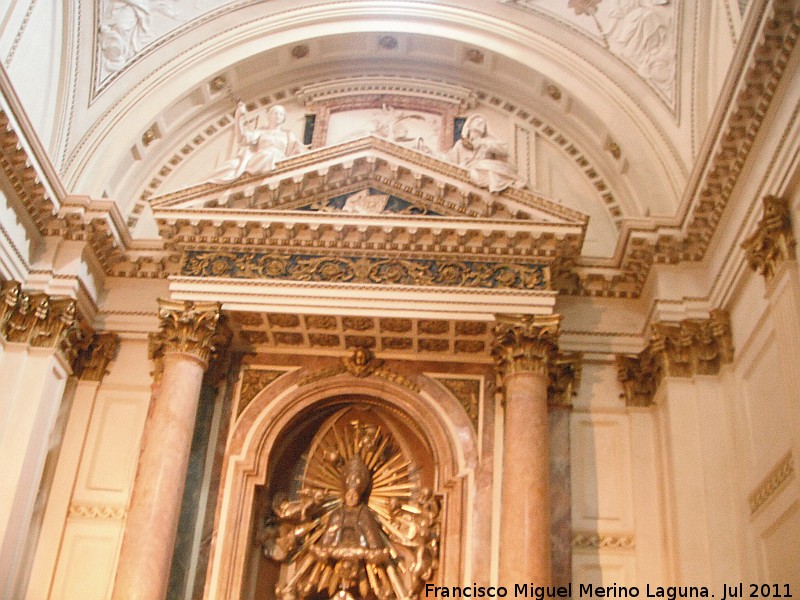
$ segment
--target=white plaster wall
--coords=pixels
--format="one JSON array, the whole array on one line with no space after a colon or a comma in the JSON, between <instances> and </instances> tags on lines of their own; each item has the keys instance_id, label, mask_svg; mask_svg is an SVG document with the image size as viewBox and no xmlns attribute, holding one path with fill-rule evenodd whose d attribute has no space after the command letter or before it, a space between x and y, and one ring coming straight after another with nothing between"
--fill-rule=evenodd
<instances>
[{"instance_id":1,"label":"white plaster wall","mask_svg":"<svg viewBox=\"0 0 800 600\"><path fill-rule=\"evenodd\" d=\"M796 473L800 464L800 399L797 394L800 384L797 364L800 315L800 278L796 262L789 262L779 271L771 285L766 286L761 277L752 277L736 308L736 314L745 313L753 302L745 303L749 296L761 295L769 306L756 321L741 319L749 327L740 332L733 390L737 408L733 413L741 463L739 471L741 516L743 529L740 543L747 552L747 560L743 561L746 577L754 581L792 585L796 590L800 585L800 514L800 484ZM769 487L775 487L755 511L750 504L751 497ZM787 458L793 462L786 477L776 477L775 470L786 463Z\"/></svg>"},{"instance_id":2,"label":"white plaster wall","mask_svg":"<svg viewBox=\"0 0 800 600\"><path fill-rule=\"evenodd\" d=\"M67 477L54 482L54 486L72 486L69 508L61 534L41 542L58 546L57 557L49 589L37 585L47 599L63 599L100 600L110 597L118 555L124 529L124 516L130 499L139 451L140 441L150 400L150 362L147 358L147 341L142 339L124 339L117 357L98 391L83 431L75 431L64 443L63 453L80 453L79 465L72 481ZM55 488L52 493L56 494L65 490Z\"/></svg>"},{"instance_id":3,"label":"white plaster wall","mask_svg":"<svg viewBox=\"0 0 800 600\"><path fill-rule=\"evenodd\" d=\"M616 370L612 362L584 364L578 395L573 402L571 437L572 518L573 538L595 534L599 542L593 546L573 544L573 583L635 585L637 581L637 555L636 514L633 503L633 472L631 466L631 421L626 411L616 379Z\"/></svg>"},{"instance_id":4,"label":"white plaster wall","mask_svg":"<svg viewBox=\"0 0 800 600\"><path fill-rule=\"evenodd\" d=\"M64 30L67 17L65 9L66 2L59 0L10 0L0 7L1 28L0 33L0 55L30 120L45 148L50 148L61 107L62 95L62 69L64 65Z\"/></svg>"},{"instance_id":5,"label":"white plaster wall","mask_svg":"<svg viewBox=\"0 0 800 600\"><path fill-rule=\"evenodd\" d=\"M692 106L693 126L693 151L697 153L703 140L703 134L708 126L730 67L738 41L741 35L742 21L738 8L733 0L710 0L703 2L698 2L693 8L696 12L693 35L687 37L686 43L694 46L691 52L686 52L686 56L693 57L688 61L693 63L691 71L693 75L684 94L687 98L687 106Z\"/></svg>"}]
</instances>

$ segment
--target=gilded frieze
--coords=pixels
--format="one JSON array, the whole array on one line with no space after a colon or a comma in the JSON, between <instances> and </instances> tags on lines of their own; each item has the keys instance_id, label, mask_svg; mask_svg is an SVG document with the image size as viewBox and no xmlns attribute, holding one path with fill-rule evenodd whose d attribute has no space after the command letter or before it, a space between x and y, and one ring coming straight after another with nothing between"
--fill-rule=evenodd
<instances>
[{"instance_id":1,"label":"gilded frieze","mask_svg":"<svg viewBox=\"0 0 800 600\"><path fill-rule=\"evenodd\" d=\"M304 282L355 283L494 289L547 290L550 269L544 263L519 263L472 260L427 259L415 258L313 255L309 254L285 254L277 252L234 252L203 250L187 250L184 254L181 269L182 276L245 279L271 279Z\"/></svg>"}]
</instances>

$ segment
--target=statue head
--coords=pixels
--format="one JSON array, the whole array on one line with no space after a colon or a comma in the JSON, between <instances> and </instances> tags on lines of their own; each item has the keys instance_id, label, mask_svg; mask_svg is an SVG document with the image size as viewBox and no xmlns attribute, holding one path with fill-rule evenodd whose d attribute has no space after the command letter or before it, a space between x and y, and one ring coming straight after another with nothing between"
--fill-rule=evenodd
<instances>
[{"instance_id":1,"label":"statue head","mask_svg":"<svg viewBox=\"0 0 800 600\"><path fill-rule=\"evenodd\" d=\"M469 116L464 123L462 130L462 137L469 139L475 139L487 136L488 134L488 127L485 118L479 114L474 114Z\"/></svg>"},{"instance_id":2,"label":"statue head","mask_svg":"<svg viewBox=\"0 0 800 600\"><path fill-rule=\"evenodd\" d=\"M343 493L343 499L346 506L353 507L364 502L366 494L371 484L371 475L369 469L361 457L356 454L347 461L344 468Z\"/></svg>"},{"instance_id":3,"label":"statue head","mask_svg":"<svg viewBox=\"0 0 800 600\"><path fill-rule=\"evenodd\" d=\"M273 105L267 112L267 119L269 127L273 129L284 123L286 119L286 108L282 105Z\"/></svg>"}]
</instances>

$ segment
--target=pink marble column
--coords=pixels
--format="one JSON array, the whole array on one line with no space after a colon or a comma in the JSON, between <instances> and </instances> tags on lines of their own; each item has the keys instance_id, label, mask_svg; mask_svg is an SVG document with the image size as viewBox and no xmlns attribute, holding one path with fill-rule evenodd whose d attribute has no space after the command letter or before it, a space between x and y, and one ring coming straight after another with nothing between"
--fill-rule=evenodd
<instances>
[{"instance_id":1,"label":"pink marble column","mask_svg":"<svg viewBox=\"0 0 800 600\"><path fill-rule=\"evenodd\" d=\"M154 386L155 391L143 436L142 448L130 506L128 512L113 595L114 600L163 600L166 594L195 420L203 377L212 350L220 314L220 304L160 301L161 331L151 339L151 354L164 362L160 385Z\"/></svg>"},{"instance_id":2,"label":"pink marble column","mask_svg":"<svg viewBox=\"0 0 800 600\"><path fill-rule=\"evenodd\" d=\"M550 462L547 396L549 363L557 352L558 316L511 316L499 315L495 329L495 344L493 352L504 386L505 413L503 455L499 584L509 586L519 583L532 583L536 585L550 585L552 580L551 551Z\"/></svg>"}]
</instances>

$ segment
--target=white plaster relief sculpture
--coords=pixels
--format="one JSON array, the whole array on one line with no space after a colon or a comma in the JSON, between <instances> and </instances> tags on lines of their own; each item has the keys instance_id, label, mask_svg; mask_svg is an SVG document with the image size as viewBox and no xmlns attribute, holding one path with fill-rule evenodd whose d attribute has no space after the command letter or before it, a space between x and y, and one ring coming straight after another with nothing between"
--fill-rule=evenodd
<instances>
[{"instance_id":1,"label":"white plaster relief sculpture","mask_svg":"<svg viewBox=\"0 0 800 600\"><path fill-rule=\"evenodd\" d=\"M106 75L120 71L143 47L153 39L153 18L177 19L179 15L176 0L107 0L103 3L98 36L101 59L101 78Z\"/></svg>"},{"instance_id":2,"label":"white plaster relief sculpture","mask_svg":"<svg viewBox=\"0 0 800 600\"><path fill-rule=\"evenodd\" d=\"M239 102L235 114L235 122L238 150L236 156L222 164L207 180L212 183L227 183L235 180L245 174L257 175L270 172L278 161L302 153L305 148L293 133L283 127L286 119L286 109L281 105L274 105L267 112L267 126L262 128L257 127L243 102Z\"/></svg>"},{"instance_id":3,"label":"white plaster relief sculpture","mask_svg":"<svg viewBox=\"0 0 800 600\"><path fill-rule=\"evenodd\" d=\"M479 187L488 188L490 192L500 192L510 187L521 188L526 187L526 182L518 174L514 166L508 162L509 154L507 144L490 135L485 117L479 114L473 114L466 119L462 129L462 136L444 156L444 160L458 165L468 170L470 178Z\"/></svg>"},{"instance_id":4,"label":"white plaster relief sculpture","mask_svg":"<svg viewBox=\"0 0 800 600\"><path fill-rule=\"evenodd\" d=\"M670 101L674 99L675 76L677 59L676 26L678 0L499 0L504 3L532 12L545 13L572 26L578 27L608 49L611 53L625 61L644 80L654 88L666 99Z\"/></svg>"},{"instance_id":5,"label":"white plaster relief sculpture","mask_svg":"<svg viewBox=\"0 0 800 600\"><path fill-rule=\"evenodd\" d=\"M327 143L330 145L370 135L388 140L399 145L427 154L432 154L434 148L439 149L439 132L441 128L441 117L428 113L400 110L384 102L380 109L360 109L336 112L330 117Z\"/></svg>"},{"instance_id":6,"label":"white plaster relief sculpture","mask_svg":"<svg viewBox=\"0 0 800 600\"><path fill-rule=\"evenodd\" d=\"M639 76L651 83L671 99L675 75L676 51L675 47L673 17L669 0L616 0L616 6L609 14L610 20L604 32L611 51L630 63L635 67Z\"/></svg>"},{"instance_id":7,"label":"white plaster relief sculpture","mask_svg":"<svg viewBox=\"0 0 800 600\"><path fill-rule=\"evenodd\" d=\"M355 214L374 214L381 213L384 209L389 199L389 194L371 194L369 189L366 189L349 196L346 200L341 212Z\"/></svg>"}]
</instances>

